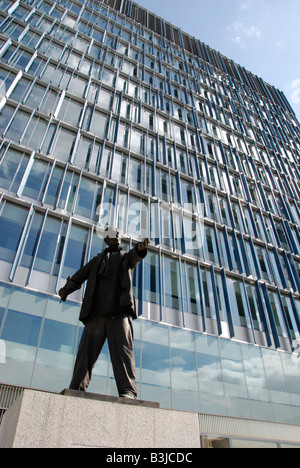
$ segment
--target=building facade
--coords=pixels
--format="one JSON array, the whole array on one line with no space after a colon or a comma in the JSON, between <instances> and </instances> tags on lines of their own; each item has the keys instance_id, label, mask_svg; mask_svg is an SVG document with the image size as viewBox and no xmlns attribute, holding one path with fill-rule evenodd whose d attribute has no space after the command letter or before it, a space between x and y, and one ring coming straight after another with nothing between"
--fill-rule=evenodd
<instances>
[{"instance_id":1,"label":"building facade","mask_svg":"<svg viewBox=\"0 0 300 468\"><path fill-rule=\"evenodd\" d=\"M133 280L140 318L134 322L138 388L140 399L160 401L161 407L300 426L300 363L298 347L300 339L300 125L283 93L211 48L128 0L60 0L37 0L19 1L0 0L0 384L59 392L69 384L82 326L77 320L84 288L60 304L57 292L66 279L103 248L102 231L107 224L119 227L126 250L146 236L152 240L147 257L136 271ZM107 346L95 367L90 391L115 395L116 391Z\"/></svg>"}]
</instances>

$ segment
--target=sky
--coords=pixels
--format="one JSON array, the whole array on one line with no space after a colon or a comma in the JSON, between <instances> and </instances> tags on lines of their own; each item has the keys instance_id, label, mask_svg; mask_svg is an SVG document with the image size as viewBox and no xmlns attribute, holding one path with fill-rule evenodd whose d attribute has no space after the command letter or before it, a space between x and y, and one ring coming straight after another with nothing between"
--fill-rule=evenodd
<instances>
[{"instance_id":1,"label":"sky","mask_svg":"<svg viewBox=\"0 0 300 468\"><path fill-rule=\"evenodd\" d=\"M283 91L300 121L300 0L157 0L134 0L134 1L218 51L277 88Z\"/></svg>"}]
</instances>

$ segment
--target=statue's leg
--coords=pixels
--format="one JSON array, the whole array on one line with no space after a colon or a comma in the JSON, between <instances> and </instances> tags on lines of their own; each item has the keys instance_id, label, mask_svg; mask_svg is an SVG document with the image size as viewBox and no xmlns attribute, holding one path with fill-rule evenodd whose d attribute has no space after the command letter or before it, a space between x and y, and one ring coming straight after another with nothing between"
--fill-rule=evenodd
<instances>
[{"instance_id":1,"label":"statue's leg","mask_svg":"<svg viewBox=\"0 0 300 468\"><path fill-rule=\"evenodd\" d=\"M71 380L70 389L86 391L90 382L92 374L92 370L98 358L106 338L106 327L105 320L95 318L91 318L87 323L84 329L79 346L74 368L72 382Z\"/></svg>"},{"instance_id":2,"label":"statue's leg","mask_svg":"<svg viewBox=\"0 0 300 468\"><path fill-rule=\"evenodd\" d=\"M137 394L135 365L134 348L134 341L132 321L131 317L122 317L124 318L107 319L107 335L110 354L112 364L115 378L118 390L120 396L125 394L131 395L136 398Z\"/></svg>"}]
</instances>

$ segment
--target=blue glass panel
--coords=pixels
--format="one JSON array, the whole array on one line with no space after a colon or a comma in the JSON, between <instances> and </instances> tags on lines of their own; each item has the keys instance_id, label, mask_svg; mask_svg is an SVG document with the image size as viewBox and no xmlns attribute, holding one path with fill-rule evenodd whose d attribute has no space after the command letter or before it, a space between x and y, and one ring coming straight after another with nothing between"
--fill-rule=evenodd
<instances>
[{"instance_id":1,"label":"blue glass panel","mask_svg":"<svg viewBox=\"0 0 300 468\"><path fill-rule=\"evenodd\" d=\"M6 203L1 216L0 221L0 259L8 261L13 261L23 229L27 214L28 210L19 206L8 203Z\"/></svg>"},{"instance_id":2,"label":"blue glass panel","mask_svg":"<svg viewBox=\"0 0 300 468\"><path fill-rule=\"evenodd\" d=\"M73 354L74 350L75 339L77 327L66 323L55 321L56 320L45 319L40 343L40 347L54 351L59 351L70 354Z\"/></svg>"},{"instance_id":3,"label":"blue glass panel","mask_svg":"<svg viewBox=\"0 0 300 468\"><path fill-rule=\"evenodd\" d=\"M32 346L36 346L37 344L42 319L40 317L12 310L8 310L7 316L4 325L1 337L4 341L10 341L15 342L21 344Z\"/></svg>"}]
</instances>

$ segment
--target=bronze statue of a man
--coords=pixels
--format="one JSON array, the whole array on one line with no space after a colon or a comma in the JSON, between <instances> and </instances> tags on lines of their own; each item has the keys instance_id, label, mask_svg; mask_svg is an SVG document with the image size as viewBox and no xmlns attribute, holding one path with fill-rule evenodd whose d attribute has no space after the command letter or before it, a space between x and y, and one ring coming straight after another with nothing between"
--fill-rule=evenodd
<instances>
[{"instance_id":1,"label":"bronze statue of a man","mask_svg":"<svg viewBox=\"0 0 300 468\"><path fill-rule=\"evenodd\" d=\"M118 230L114 228L106 228L107 235L104 240L108 247L68 279L66 285L58 291L61 298L64 302L68 295L80 288L83 283L87 280L86 290L81 309L80 318L85 326L79 346L72 379L69 389L86 391L90 382L93 368L98 358L107 337L111 360L118 391L120 397L137 398L134 351L133 347L133 332L132 319L137 318L135 303L132 287L132 272L142 259L146 258L149 239L145 239L128 252L124 251L120 244L120 235Z\"/></svg>"}]
</instances>

